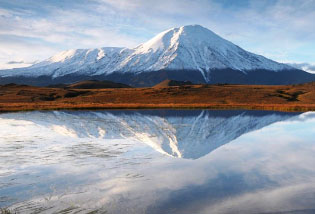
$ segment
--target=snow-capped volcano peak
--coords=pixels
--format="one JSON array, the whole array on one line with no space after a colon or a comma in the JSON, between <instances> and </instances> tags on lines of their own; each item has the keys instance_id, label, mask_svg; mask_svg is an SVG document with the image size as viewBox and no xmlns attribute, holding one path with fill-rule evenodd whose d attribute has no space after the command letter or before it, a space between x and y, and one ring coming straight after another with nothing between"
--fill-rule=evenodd
<instances>
[{"instance_id":1,"label":"snow-capped volcano peak","mask_svg":"<svg viewBox=\"0 0 315 214\"><path fill-rule=\"evenodd\" d=\"M171 29L160 33L148 41L144 43L139 45L136 49L139 52L146 53L150 52L154 52L158 51L163 50L171 45L170 43L170 39L173 37L174 33L174 29Z\"/></svg>"},{"instance_id":2,"label":"snow-capped volcano peak","mask_svg":"<svg viewBox=\"0 0 315 214\"><path fill-rule=\"evenodd\" d=\"M135 48L133 53L122 65L127 67L132 71L147 71L167 69L174 70L197 70L201 71L205 74L212 69L221 69L230 68L243 71L250 70L263 69L275 71L279 71L285 69L293 69L289 66L278 63L261 56L247 52L234 44L222 38L210 30L199 25L190 25L177 28L173 28L165 31L159 34L147 42L144 43Z\"/></svg>"},{"instance_id":3,"label":"snow-capped volcano peak","mask_svg":"<svg viewBox=\"0 0 315 214\"><path fill-rule=\"evenodd\" d=\"M247 72L260 70L276 72L286 70L296 70L293 67L270 60L262 56L251 53L244 50L238 46L222 38L210 30L199 25L189 25L170 29L160 33L147 42L141 44L135 48L130 49L126 48L112 48L80 49L64 51L53 56L48 59L27 68L11 70L6 70L0 71L0 76L8 79L16 76L30 78L36 78L42 76L54 79L70 79L82 77L90 77L101 76L106 80L111 74L116 81L128 83L127 81L131 76L142 75L147 77L150 72L162 71L170 73L181 72L172 77L181 81L184 73L186 80L211 83L213 76L213 71L220 72L224 70L236 71L242 74L236 74L236 76L247 75ZM141 82L148 80L137 79ZM222 74L222 76L230 76L228 74ZM234 81L234 76L229 77ZM156 80L155 84L162 80ZM223 80L222 81L227 82L230 80ZM156 79L155 76L150 79ZM125 76L120 78L117 76Z\"/></svg>"},{"instance_id":4,"label":"snow-capped volcano peak","mask_svg":"<svg viewBox=\"0 0 315 214\"><path fill-rule=\"evenodd\" d=\"M223 42L228 42L217 35L211 31L199 25L187 25L189 26L184 26L177 28L173 28L160 33L148 41L142 44L136 48L137 51L142 53L155 52L169 49L181 45L185 46L189 45L198 46L204 43L211 43L215 46L219 47L219 45L225 43Z\"/></svg>"}]
</instances>

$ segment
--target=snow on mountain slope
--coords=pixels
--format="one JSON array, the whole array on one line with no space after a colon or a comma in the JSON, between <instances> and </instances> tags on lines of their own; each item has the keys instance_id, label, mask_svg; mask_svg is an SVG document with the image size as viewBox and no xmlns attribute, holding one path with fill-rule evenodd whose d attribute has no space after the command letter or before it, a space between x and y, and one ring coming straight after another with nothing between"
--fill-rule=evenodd
<instances>
[{"instance_id":1,"label":"snow on mountain slope","mask_svg":"<svg viewBox=\"0 0 315 214\"><path fill-rule=\"evenodd\" d=\"M90 49L83 49L69 50L61 52L53 56L48 59L34 65L30 67L18 69L9 70L5 70L5 72L0 72L0 75L3 74L2 76L18 75L25 76L40 76L45 75L52 76L53 78L66 75L73 73L78 74L92 75L100 69L114 69L111 67L119 57L123 48L112 48L108 48ZM17 70L16 72L13 70Z\"/></svg>"},{"instance_id":2,"label":"snow on mountain slope","mask_svg":"<svg viewBox=\"0 0 315 214\"><path fill-rule=\"evenodd\" d=\"M143 112L112 112L108 111L82 112L59 111L53 112L26 112L20 113L2 114L0 118L30 121L41 126L48 127L54 132L72 137L76 137L83 138L87 137L92 138L135 140L148 145L160 153L180 158L197 159L209 153L219 147L251 131L258 130L275 122L282 121L297 115L292 113L268 113L240 111L205 111L191 111L187 116L185 111L172 111L166 114L165 113L150 114Z\"/></svg>"},{"instance_id":3,"label":"snow on mountain slope","mask_svg":"<svg viewBox=\"0 0 315 214\"><path fill-rule=\"evenodd\" d=\"M292 69L292 67L272 61L264 57L246 51L226 40L220 37L211 31L198 25L191 25L178 28L174 28L161 33L152 39L136 48L134 53L130 56L127 59L121 68L127 67L131 70L135 71L158 70L166 69L175 70L199 70L202 72L207 72L212 69L219 69L230 68L243 71L250 70L263 69L275 71L279 71L285 69Z\"/></svg>"},{"instance_id":4,"label":"snow on mountain slope","mask_svg":"<svg viewBox=\"0 0 315 214\"><path fill-rule=\"evenodd\" d=\"M7 70L0 71L0 76L4 77L17 76L23 76L36 77L46 75L55 78L71 74L92 76L95 75L107 75L114 72L127 73L137 73L162 70L198 70L202 72L204 78L208 83L208 73L213 69L221 69L228 68L243 71L261 69L276 71L293 68L287 65L278 63L261 56L246 51L217 35L211 31L199 25L189 25L164 31L145 43L144 43L133 49L120 48L81 49L64 51L44 61L27 68Z\"/></svg>"}]
</instances>

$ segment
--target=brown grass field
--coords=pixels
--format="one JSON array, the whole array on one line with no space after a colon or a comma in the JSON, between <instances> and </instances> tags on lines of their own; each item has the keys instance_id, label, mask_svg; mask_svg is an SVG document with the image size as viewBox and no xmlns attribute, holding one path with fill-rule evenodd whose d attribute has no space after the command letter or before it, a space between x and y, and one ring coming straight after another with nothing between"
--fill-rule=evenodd
<instances>
[{"instance_id":1,"label":"brown grass field","mask_svg":"<svg viewBox=\"0 0 315 214\"><path fill-rule=\"evenodd\" d=\"M0 112L13 111L40 110L75 109L126 109L183 108L228 109L245 109L266 110L289 111L315 111L315 83L308 83L307 84L280 86L246 85L190 85L182 86L143 88L122 88L100 89L72 89L48 88L16 85L12 84L3 86L0 86Z\"/></svg>"}]
</instances>

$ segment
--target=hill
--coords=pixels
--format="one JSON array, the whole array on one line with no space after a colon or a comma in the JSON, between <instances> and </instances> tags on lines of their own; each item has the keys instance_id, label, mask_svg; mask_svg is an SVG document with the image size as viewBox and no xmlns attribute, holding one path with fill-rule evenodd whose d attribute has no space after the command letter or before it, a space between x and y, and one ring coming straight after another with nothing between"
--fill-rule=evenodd
<instances>
[{"instance_id":1,"label":"hill","mask_svg":"<svg viewBox=\"0 0 315 214\"><path fill-rule=\"evenodd\" d=\"M66 85L65 84L65 88L70 89L95 89L112 88L130 88L130 86L125 84L117 83L110 81L101 81L93 80L90 80L86 81L82 81L77 83Z\"/></svg>"},{"instance_id":2,"label":"hill","mask_svg":"<svg viewBox=\"0 0 315 214\"><path fill-rule=\"evenodd\" d=\"M168 80L169 79L165 80L154 86L154 88L160 88L174 86L192 85L193 85L193 83L189 81L184 81Z\"/></svg>"}]
</instances>

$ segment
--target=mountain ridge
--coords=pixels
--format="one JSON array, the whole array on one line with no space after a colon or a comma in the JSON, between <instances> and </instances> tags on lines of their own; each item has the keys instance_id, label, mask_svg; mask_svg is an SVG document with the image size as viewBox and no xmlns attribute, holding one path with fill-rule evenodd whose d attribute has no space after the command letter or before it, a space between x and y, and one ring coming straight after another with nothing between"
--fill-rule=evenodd
<instances>
[{"instance_id":1,"label":"mountain ridge","mask_svg":"<svg viewBox=\"0 0 315 214\"><path fill-rule=\"evenodd\" d=\"M166 79L173 79L181 81L186 80L198 83L215 83L215 72L223 70L229 72L233 77L225 78L225 82L230 82L234 79L244 78L248 73L259 70L273 72L269 75L273 76L277 72L296 71L303 72L285 64L279 63L256 54L251 53L228 41L222 38L213 32L199 25L189 25L167 30L157 35L148 41L132 49L109 47L94 49L74 49L61 52L41 62L29 67L25 68L6 70L0 71L1 82L8 83L16 78L21 78L25 81L31 81L28 79L37 79L38 82L69 83L82 80L87 77L96 77L100 80L109 80L129 84L126 79L133 79L132 86L151 86ZM145 83L148 78L152 80L152 77L146 77L148 72L156 76L153 72L161 72L157 76L162 75L157 81L146 85ZM310 82L314 79L314 75L303 74L306 78L297 78L296 83L304 82L308 78ZM291 81L287 81L281 76L279 83L285 84L295 83ZM244 82L250 84L251 80ZM238 76L233 76L233 71ZM183 80L181 76L187 76ZM268 81L263 84L270 84ZM164 75L162 71L167 71ZM47 78L44 82L43 78ZM281 82L281 78L285 80Z\"/></svg>"}]
</instances>

